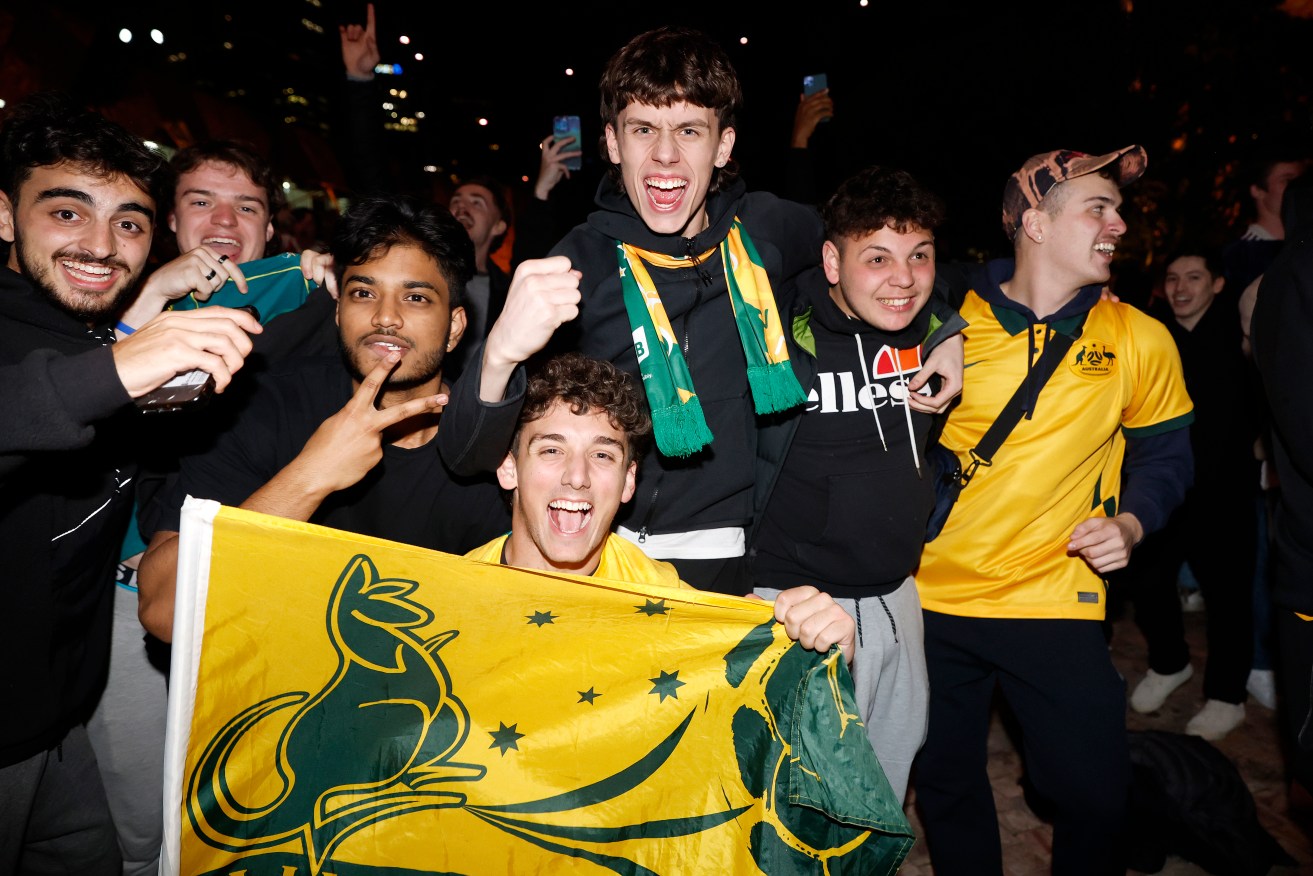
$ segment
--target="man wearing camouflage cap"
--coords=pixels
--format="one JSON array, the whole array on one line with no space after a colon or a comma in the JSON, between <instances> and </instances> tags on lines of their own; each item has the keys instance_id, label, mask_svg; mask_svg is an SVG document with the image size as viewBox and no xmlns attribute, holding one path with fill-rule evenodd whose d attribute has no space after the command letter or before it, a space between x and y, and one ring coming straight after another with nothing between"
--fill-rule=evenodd
<instances>
[{"instance_id":1,"label":"man wearing camouflage cap","mask_svg":"<svg viewBox=\"0 0 1313 876\"><path fill-rule=\"evenodd\" d=\"M1124 682L1111 664L1101 623L1105 612L1105 573L1124 566L1134 545L1162 524L1181 499L1193 473L1187 427L1193 415L1175 347L1166 327L1129 306L1102 297L1119 240L1125 232L1119 189L1141 177L1148 159L1140 146L1097 156L1062 150L1034 156L1005 184L1003 230L1013 241L1015 257L981 265L971 274L961 313L969 323L961 404L949 415L941 440L969 468L973 451L1015 393L1024 412L987 465L978 466L938 537L927 544L916 579L925 611L925 648L930 680L929 736L914 766L916 794L936 875L1003 873L998 825L986 765L991 702L997 686L1020 723L1028 779L1053 810L1053 873L1122 873L1120 844L1129 779ZM1045 383L1039 372L1051 358L1041 354L1073 338Z\"/></svg>"}]
</instances>

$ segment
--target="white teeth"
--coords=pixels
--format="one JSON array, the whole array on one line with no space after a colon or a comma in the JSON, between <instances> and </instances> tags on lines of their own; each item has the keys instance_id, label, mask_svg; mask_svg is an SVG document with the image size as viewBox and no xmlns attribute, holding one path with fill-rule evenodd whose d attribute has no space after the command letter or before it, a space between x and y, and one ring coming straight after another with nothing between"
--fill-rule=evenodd
<instances>
[{"instance_id":1,"label":"white teeth","mask_svg":"<svg viewBox=\"0 0 1313 876\"><path fill-rule=\"evenodd\" d=\"M220 245L229 245L236 246L240 245L239 241L233 238L219 237L210 237L203 240L203 244Z\"/></svg>"},{"instance_id":2,"label":"white teeth","mask_svg":"<svg viewBox=\"0 0 1313 876\"><path fill-rule=\"evenodd\" d=\"M1110 243L1096 243L1094 247L1095 250L1103 253L1112 254L1115 250L1115 245Z\"/></svg>"},{"instance_id":3,"label":"white teeth","mask_svg":"<svg viewBox=\"0 0 1313 876\"><path fill-rule=\"evenodd\" d=\"M549 507L555 510L559 510L579 512L591 511L592 507L591 503L579 501L555 500L549 504Z\"/></svg>"},{"instance_id":4,"label":"white teeth","mask_svg":"<svg viewBox=\"0 0 1313 876\"><path fill-rule=\"evenodd\" d=\"M113 269L107 266L95 265L70 261L63 261L62 263L67 269L90 275L99 276L107 276L111 273Z\"/></svg>"},{"instance_id":5,"label":"white teeth","mask_svg":"<svg viewBox=\"0 0 1313 876\"><path fill-rule=\"evenodd\" d=\"M649 178L645 180L646 185L665 190L671 190L687 186L687 181L680 179L658 178Z\"/></svg>"},{"instance_id":6,"label":"white teeth","mask_svg":"<svg viewBox=\"0 0 1313 876\"><path fill-rule=\"evenodd\" d=\"M904 306L911 302L913 299L909 297L905 298L889 299L878 299L879 302L887 306L898 307Z\"/></svg>"}]
</instances>

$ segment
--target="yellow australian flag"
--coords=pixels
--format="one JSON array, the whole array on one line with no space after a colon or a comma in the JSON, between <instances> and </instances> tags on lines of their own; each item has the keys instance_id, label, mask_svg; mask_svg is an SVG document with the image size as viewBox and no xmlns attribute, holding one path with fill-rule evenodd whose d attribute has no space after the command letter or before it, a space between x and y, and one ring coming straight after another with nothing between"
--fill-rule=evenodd
<instances>
[{"instance_id":1,"label":"yellow australian flag","mask_svg":"<svg viewBox=\"0 0 1313 876\"><path fill-rule=\"evenodd\" d=\"M166 754L166 835L162 872L202 876L359 876L435 874L884 874L896 871L914 840L856 715L850 676L837 650L822 656L789 642L768 603L695 591L519 570L189 499L183 513Z\"/></svg>"}]
</instances>

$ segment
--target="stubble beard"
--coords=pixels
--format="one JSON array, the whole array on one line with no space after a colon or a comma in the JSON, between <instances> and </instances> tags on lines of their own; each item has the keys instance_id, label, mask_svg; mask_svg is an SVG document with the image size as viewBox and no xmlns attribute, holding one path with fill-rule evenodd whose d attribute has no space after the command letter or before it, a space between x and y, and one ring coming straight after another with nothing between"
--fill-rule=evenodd
<instances>
[{"instance_id":1,"label":"stubble beard","mask_svg":"<svg viewBox=\"0 0 1313 876\"><path fill-rule=\"evenodd\" d=\"M21 235L15 227L13 245L21 272L53 306L77 319L89 323L101 322L116 311L136 285L137 277L125 262L117 259L99 259L80 254L64 251L54 254L47 265L28 251ZM101 293L90 293L73 290L61 290L54 281L54 264L63 259L107 266L121 271L123 278L119 285Z\"/></svg>"}]
</instances>

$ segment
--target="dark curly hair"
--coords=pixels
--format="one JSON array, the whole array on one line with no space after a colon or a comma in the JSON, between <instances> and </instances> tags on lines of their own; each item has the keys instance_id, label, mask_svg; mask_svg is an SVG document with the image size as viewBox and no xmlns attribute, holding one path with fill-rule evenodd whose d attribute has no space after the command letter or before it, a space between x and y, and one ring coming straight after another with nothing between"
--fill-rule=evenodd
<instances>
[{"instance_id":1,"label":"dark curly hair","mask_svg":"<svg viewBox=\"0 0 1313 876\"><path fill-rule=\"evenodd\" d=\"M448 286L448 305L452 309L463 305L466 286L475 273L473 244L463 226L444 208L406 196L376 196L355 201L339 222L332 244L332 252L337 280L340 285L347 266L359 266L371 259L385 254L394 246L417 246L435 261Z\"/></svg>"},{"instance_id":2,"label":"dark curly hair","mask_svg":"<svg viewBox=\"0 0 1313 876\"><path fill-rule=\"evenodd\" d=\"M858 172L843 182L822 208L826 239L834 241L841 237L851 239L862 237L888 226L902 234L915 226L933 232L944 220L945 209L942 201L934 194L923 187L907 171L871 166Z\"/></svg>"},{"instance_id":3,"label":"dark curly hair","mask_svg":"<svg viewBox=\"0 0 1313 876\"><path fill-rule=\"evenodd\" d=\"M544 416L557 400L569 405L572 412L580 415L605 411L612 426L625 433L628 440L626 463L634 461L645 451L651 435L652 425L646 401L636 386L632 377L607 361L588 357L575 351L550 358L529 378L525 399L511 447L512 453L518 452L520 433L524 425Z\"/></svg>"},{"instance_id":4,"label":"dark curly hair","mask_svg":"<svg viewBox=\"0 0 1313 876\"><path fill-rule=\"evenodd\" d=\"M599 83L601 126L616 129L618 117L625 107L634 102L666 108L680 101L715 110L720 132L735 126L743 101L741 84L728 56L719 44L700 31L688 27L667 26L643 33L633 38L609 60ZM737 164L732 160L713 177L710 189L713 193L738 175ZM613 180L622 184L617 165L609 168Z\"/></svg>"},{"instance_id":5,"label":"dark curly hair","mask_svg":"<svg viewBox=\"0 0 1313 876\"><path fill-rule=\"evenodd\" d=\"M20 188L36 168L66 163L76 165L86 173L99 178L126 177L154 199L157 207L164 203L172 183L170 170L164 158L146 147L142 141L117 124L73 101L68 95L58 92L39 92L11 107L0 135L0 188L15 202Z\"/></svg>"},{"instance_id":6,"label":"dark curly hair","mask_svg":"<svg viewBox=\"0 0 1313 876\"><path fill-rule=\"evenodd\" d=\"M175 187L168 201L171 209L176 195L176 179L183 174L194 170L208 162L228 165L245 173L253 183L266 191L267 207L271 217L285 205L286 199L282 188L269 162L250 144L242 141L227 139L207 141L189 146L176 153L170 162L175 175Z\"/></svg>"}]
</instances>

